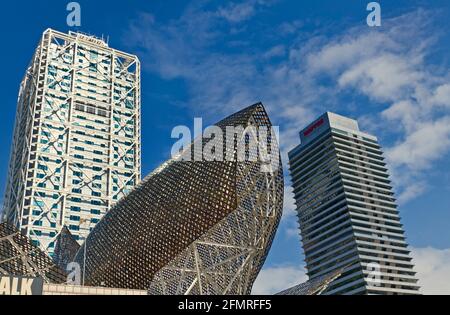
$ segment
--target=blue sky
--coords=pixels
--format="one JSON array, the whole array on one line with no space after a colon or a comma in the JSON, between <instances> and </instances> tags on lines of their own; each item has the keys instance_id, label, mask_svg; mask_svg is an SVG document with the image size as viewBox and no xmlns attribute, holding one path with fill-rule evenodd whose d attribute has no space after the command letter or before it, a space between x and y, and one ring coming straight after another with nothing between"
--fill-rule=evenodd
<instances>
[{"instance_id":1,"label":"blue sky","mask_svg":"<svg viewBox=\"0 0 450 315\"><path fill-rule=\"evenodd\" d=\"M125 7L116 1L79 1L82 9L82 25L79 30L100 36L109 36L110 46L139 55L142 65L143 171L145 175L169 157L172 144L171 131L177 125L192 126L194 117L203 117L205 123L211 124L236 110L259 101L265 104L274 124L281 127L280 141L284 154L299 142L298 131L324 111L333 111L359 119L361 130L376 134L385 149L399 200L401 214L425 292L450 292L450 228L450 53L450 3L445 0L411 0L379 1L382 8L382 27L370 29L366 23L368 1L333 0L298 1L292 0L188 1L155 1L129 0ZM8 43L9 49L2 48L0 56L3 61L0 91L2 98L0 143L4 153L0 157L0 191L4 187L19 84L42 32L49 27L62 31L77 30L66 25L66 1L40 1L3 2L0 24L3 44ZM272 292L304 280L303 259L289 186L290 182L286 172L285 214L269 257L255 287L255 292Z\"/></svg>"}]
</instances>

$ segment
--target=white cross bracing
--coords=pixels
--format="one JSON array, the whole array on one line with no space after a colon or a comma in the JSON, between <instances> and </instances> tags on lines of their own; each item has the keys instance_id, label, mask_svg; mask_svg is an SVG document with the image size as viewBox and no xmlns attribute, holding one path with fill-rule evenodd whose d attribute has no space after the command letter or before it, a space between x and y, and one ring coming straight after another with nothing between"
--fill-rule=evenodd
<instances>
[{"instance_id":1,"label":"white cross bracing","mask_svg":"<svg viewBox=\"0 0 450 315\"><path fill-rule=\"evenodd\" d=\"M48 29L44 34L21 86L6 194L4 203L6 218L33 239L39 241L40 248L51 255L55 241L64 225L78 228L71 231L81 241L86 238L93 224L86 228L81 222L89 221L95 223L121 198L140 182L141 165L140 148L140 63L136 57L102 45L98 45L83 40L74 34L68 35Z\"/></svg>"}]
</instances>

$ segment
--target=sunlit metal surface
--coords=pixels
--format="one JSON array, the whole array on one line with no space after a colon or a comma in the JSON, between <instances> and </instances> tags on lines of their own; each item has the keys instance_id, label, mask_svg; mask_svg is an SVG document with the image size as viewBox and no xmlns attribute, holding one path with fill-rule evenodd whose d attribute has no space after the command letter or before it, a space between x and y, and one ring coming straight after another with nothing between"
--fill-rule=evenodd
<instances>
[{"instance_id":1,"label":"sunlit metal surface","mask_svg":"<svg viewBox=\"0 0 450 315\"><path fill-rule=\"evenodd\" d=\"M282 213L283 197L283 179L281 161L272 172L261 172L261 159L238 162L236 158L232 161L190 162L171 159L151 174L126 197L119 201L98 224L78 252L75 260L81 264L86 261L85 285L135 289L149 289L149 294L249 294L269 250ZM272 126L262 104L255 104L223 120L217 124L223 131L227 126ZM268 142L268 149L279 157L279 148L271 131L267 139L257 139ZM231 153L236 157L237 145L242 139L227 139L223 137L224 142L232 140ZM200 148L205 146L205 140Z\"/></svg>"},{"instance_id":2,"label":"sunlit metal surface","mask_svg":"<svg viewBox=\"0 0 450 315\"><path fill-rule=\"evenodd\" d=\"M61 231L56 240L55 252L54 253L53 260L58 266L64 270L66 270L68 264L72 262L76 254L80 247L80 246L73 236L68 228L64 226Z\"/></svg>"},{"instance_id":3,"label":"sunlit metal surface","mask_svg":"<svg viewBox=\"0 0 450 315\"><path fill-rule=\"evenodd\" d=\"M328 274L303 283L282 291L275 295L320 295L327 290L334 280L338 279L342 275L343 269L339 270Z\"/></svg>"},{"instance_id":4,"label":"sunlit metal surface","mask_svg":"<svg viewBox=\"0 0 450 315\"><path fill-rule=\"evenodd\" d=\"M42 277L46 283L63 283L66 279L65 273L57 267L47 255L36 246L32 242L29 238L24 235L13 226L6 223L0 223L0 274L7 275L37 277Z\"/></svg>"}]
</instances>

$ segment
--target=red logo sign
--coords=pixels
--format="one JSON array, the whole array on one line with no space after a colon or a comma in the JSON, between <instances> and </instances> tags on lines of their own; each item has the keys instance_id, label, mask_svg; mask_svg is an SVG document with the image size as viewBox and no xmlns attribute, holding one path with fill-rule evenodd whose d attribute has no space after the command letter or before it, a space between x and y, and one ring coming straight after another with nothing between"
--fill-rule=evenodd
<instances>
[{"instance_id":1,"label":"red logo sign","mask_svg":"<svg viewBox=\"0 0 450 315\"><path fill-rule=\"evenodd\" d=\"M321 118L321 119L312 124L311 126L307 128L307 129L304 133L305 138L306 137L309 136L312 132L324 124L324 118Z\"/></svg>"}]
</instances>

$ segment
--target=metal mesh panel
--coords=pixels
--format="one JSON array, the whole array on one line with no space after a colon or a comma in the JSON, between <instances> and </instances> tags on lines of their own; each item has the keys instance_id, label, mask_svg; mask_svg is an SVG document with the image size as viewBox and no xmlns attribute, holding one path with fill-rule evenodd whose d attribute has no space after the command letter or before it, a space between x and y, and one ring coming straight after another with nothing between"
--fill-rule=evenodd
<instances>
[{"instance_id":1,"label":"metal mesh panel","mask_svg":"<svg viewBox=\"0 0 450 315\"><path fill-rule=\"evenodd\" d=\"M57 238L53 260L58 266L64 270L66 270L67 265L72 262L76 254L80 247L80 246L66 226L64 226Z\"/></svg>"},{"instance_id":2,"label":"metal mesh panel","mask_svg":"<svg viewBox=\"0 0 450 315\"><path fill-rule=\"evenodd\" d=\"M342 275L344 269L339 269L339 270L314 279L285 290L276 294L277 295L320 295L329 288L330 284L331 284Z\"/></svg>"},{"instance_id":3,"label":"metal mesh panel","mask_svg":"<svg viewBox=\"0 0 450 315\"><path fill-rule=\"evenodd\" d=\"M86 284L138 289L150 289L151 294L248 294L268 252L281 216L283 200L283 180L281 162L273 173L261 172L261 160L242 162L235 161L189 162L172 159L165 163L148 176L126 197L119 201L94 229L76 256L76 260L82 264L86 261ZM262 105L256 104L227 118L216 125L225 130L225 126L272 126ZM271 137L269 145L279 159L279 149ZM236 157L236 145L241 139L235 139L230 152ZM194 140L192 156L196 154ZM86 259L84 259L84 246L86 246Z\"/></svg>"},{"instance_id":4,"label":"metal mesh panel","mask_svg":"<svg viewBox=\"0 0 450 315\"><path fill-rule=\"evenodd\" d=\"M32 242L29 238L23 235L14 227L6 223L2 223L0 226L0 274L9 275L24 276L41 277L48 283L62 283L65 281L66 277L65 273L56 266L54 264L50 258L36 246Z\"/></svg>"}]
</instances>

